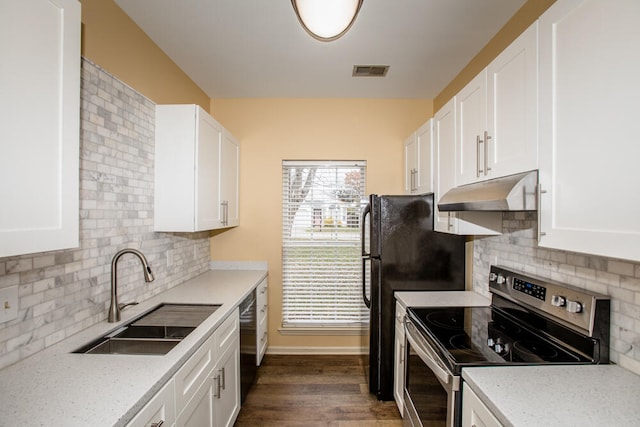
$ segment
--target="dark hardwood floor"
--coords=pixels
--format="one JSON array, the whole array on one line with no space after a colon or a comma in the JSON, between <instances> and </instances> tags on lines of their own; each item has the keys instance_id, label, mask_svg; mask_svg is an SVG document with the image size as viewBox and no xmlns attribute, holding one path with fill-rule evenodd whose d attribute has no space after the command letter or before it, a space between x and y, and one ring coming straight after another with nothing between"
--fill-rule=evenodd
<instances>
[{"instance_id":1,"label":"dark hardwood floor","mask_svg":"<svg viewBox=\"0 0 640 427\"><path fill-rule=\"evenodd\" d=\"M402 420L394 401L381 402L369 393L363 368L359 356L332 356L266 355L258 372L256 382L248 394L235 424L236 427L254 426L303 427L323 426L340 427L395 427L402 426Z\"/></svg>"}]
</instances>

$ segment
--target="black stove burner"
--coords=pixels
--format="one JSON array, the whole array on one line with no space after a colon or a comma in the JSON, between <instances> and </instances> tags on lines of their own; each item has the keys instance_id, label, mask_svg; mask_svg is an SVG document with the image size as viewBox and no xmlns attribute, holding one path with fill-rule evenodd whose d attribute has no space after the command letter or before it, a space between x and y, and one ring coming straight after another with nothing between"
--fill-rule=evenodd
<instances>
[{"instance_id":1,"label":"black stove burner","mask_svg":"<svg viewBox=\"0 0 640 427\"><path fill-rule=\"evenodd\" d=\"M460 316L459 309L444 309L428 313L425 318L428 324L435 326L452 330L459 330L461 327L460 321L463 320L463 316Z\"/></svg>"},{"instance_id":2,"label":"black stove burner","mask_svg":"<svg viewBox=\"0 0 640 427\"><path fill-rule=\"evenodd\" d=\"M536 363L546 361L552 361L558 358L559 354L557 350L541 342L535 342L523 340L514 342L511 347L514 354L524 361L527 362L532 362Z\"/></svg>"}]
</instances>

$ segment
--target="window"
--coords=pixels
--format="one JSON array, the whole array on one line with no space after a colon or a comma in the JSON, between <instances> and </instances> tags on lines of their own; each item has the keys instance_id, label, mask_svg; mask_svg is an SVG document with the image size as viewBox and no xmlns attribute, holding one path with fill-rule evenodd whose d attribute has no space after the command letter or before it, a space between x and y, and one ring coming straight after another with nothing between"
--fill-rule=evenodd
<instances>
[{"instance_id":1,"label":"window","mask_svg":"<svg viewBox=\"0 0 640 427\"><path fill-rule=\"evenodd\" d=\"M360 214L365 201L365 161L338 161L324 162L302 161L283 161L283 327L313 328L318 327L359 327L368 321L368 312L362 300L362 274L360 240Z\"/></svg>"}]
</instances>

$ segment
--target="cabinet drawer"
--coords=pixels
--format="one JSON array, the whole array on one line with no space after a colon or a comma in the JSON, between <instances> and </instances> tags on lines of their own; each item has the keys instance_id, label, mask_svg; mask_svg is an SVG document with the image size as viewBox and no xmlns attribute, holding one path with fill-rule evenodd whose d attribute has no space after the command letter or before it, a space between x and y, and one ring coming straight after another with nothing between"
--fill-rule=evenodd
<instances>
[{"instance_id":1,"label":"cabinet drawer","mask_svg":"<svg viewBox=\"0 0 640 427\"><path fill-rule=\"evenodd\" d=\"M215 332L188 360L179 370L175 376L176 413L179 415L186 405L193 397L199 387L210 373L215 364L216 358Z\"/></svg>"},{"instance_id":2,"label":"cabinet drawer","mask_svg":"<svg viewBox=\"0 0 640 427\"><path fill-rule=\"evenodd\" d=\"M258 286L256 290L257 290L257 306L260 310L261 307L266 307L268 304L268 283L266 277Z\"/></svg>"},{"instance_id":3,"label":"cabinet drawer","mask_svg":"<svg viewBox=\"0 0 640 427\"><path fill-rule=\"evenodd\" d=\"M259 334L258 343L258 351L256 357L257 358L256 363L257 366L260 366L262 360L264 355L266 352L268 341L268 332L265 330L260 336Z\"/></svg>"},{"instance_id":4,"label":"cabinet drawer","mask_svg":"<svg viewBox=\"0 0 640 427\"><path fill-rule=\"evenodd\" d=\"M216 330L214 333L216 355L221 355L233 342L234 338L239 337L239 310L235 309L228 317Z\"/></svg>"}]
</instances>

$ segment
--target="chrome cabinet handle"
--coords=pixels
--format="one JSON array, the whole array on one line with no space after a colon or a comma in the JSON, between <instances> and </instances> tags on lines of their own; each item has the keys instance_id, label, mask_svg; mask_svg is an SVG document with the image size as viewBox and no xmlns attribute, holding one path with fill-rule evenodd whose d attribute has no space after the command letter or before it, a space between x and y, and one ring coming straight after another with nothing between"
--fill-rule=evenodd
<instances>
[{"instance_id":1,"label":"chrome cabinet handle","mask_svg":"<svg viewBox=\"0 0 640 427\"><path fill-rule=\"evenodd\" d=\"M448 212L448 215L447 226L450 231L453 227L452 218L452 213L450 212Z\"/></svg>"},{"instance_id":2,"label":"chrome cabinet handle","mask_svg":"<svg viewBox=\"0 0 640 427\"><path fill-rule=\"evenodd\" d=\"M225 390L225 382L226 384L225 375L225 369L224 367L220 370L221 380L221 386L222 390Z\"/></svg>"},{"instance_id":3,"label":"chrome cabinet handle","mask_svg":"<svg viewBox=\"0 0 640 427\"><path fill-rule=\"evenodd\" d=\"M477 165L477 172L476 177L479 178L484 171L481 167L481 162L480 158L481 152L481 145L484 141L480 139L480 135L477 135L476 139L477 149L477 157L476 161Z\"/></svg>"},{"instance_id":4,"label":"chrome cabinet handle","mask_svg":"<svg viewBox=\"0 0 640 427\"><path fill-rule=\"evenodd\" d=\"M489 140L493 138L492 137L488 135L488 131L484 131L484 165L485 163L484 174L486 177L491 169L489 166Z\"/></svg>"},{"instance_id":5,"label":"chrome cabinet handle","mask_svg":"<svg viewBox=\"0 0 640 427\"><path fill-rule=\"evenodd\" d=\"M153 423L149 426L152 427L160 427L164 424L164 420L161 420L156 423Z\"/></svg>"},{"instance_id":6,"label":"chrome cabinet handle","mask_svg":"<svg viewBox=\"0 0 640 427\"><path fill-rule=\"evenodd\" d=\"M214 394L214 397L220 399L221 397L221 380L219 375L217 375L214 377L214 381L216 382Z\"/></svg>"},{"instance_id":7,"label":"chrome cabinet handle","mask_svg":"<svg viewBox=\"0 0 640 427\"><path fill-rule=\"evenodd\" d=\"M541 237L546 235L546 233L542 231L542 211L541 207L542 201L542 194L546 194L548 192L543 189L541 184L538 184L536 188L537 192L537 214L538 220L537 229L538 233L537 234L537 239L539 243L541 238Z\"/></svg>"}]
</instances>

